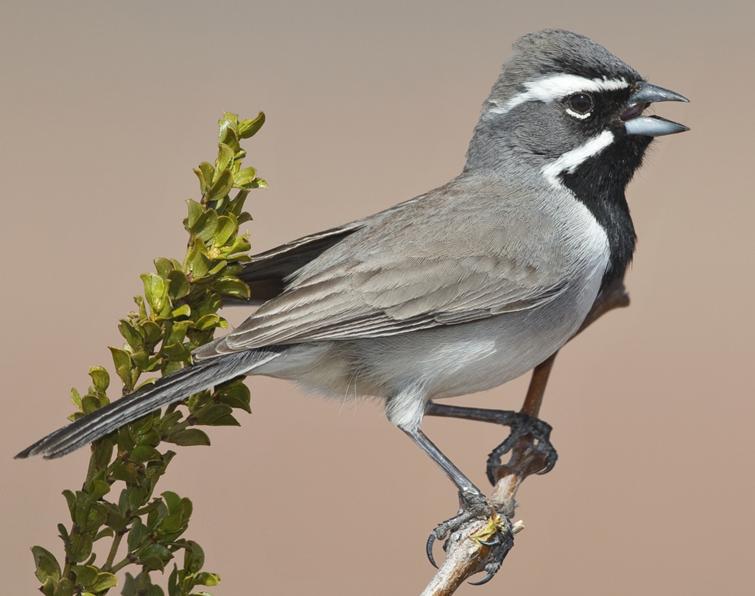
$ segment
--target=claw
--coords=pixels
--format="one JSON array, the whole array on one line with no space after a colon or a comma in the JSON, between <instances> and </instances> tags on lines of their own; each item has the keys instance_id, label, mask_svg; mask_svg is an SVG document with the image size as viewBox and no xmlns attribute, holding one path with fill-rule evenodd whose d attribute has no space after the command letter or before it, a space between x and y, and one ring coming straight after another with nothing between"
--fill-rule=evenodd
<instances>
[{"instance_id":1,"label":"claw","mask_svg":"<svg viewBox=\"0 0 755 596\"><path fill-rule=\"evenodd\" d=\"M502 542L501 541L497 534L490 540L484 540L478 539L477 542L482 545L488 547L493 547L498 545Z\"/></svg>"},{"instance_id":2,"label":"claw","mask_svg":"<svg viewBox=\"0 0 755 596\"><path fill-rule=\"evenodd\" d=\"M550 472L555 466L558 456L550 441L551 426L543 421L524 414L518 414L509 422L502 423L510 426L510 434L501 444L491 451L487 459L486 474L488 479L493 486L497 480L496 473L501 466L501 457L512 452L512 457L506 465L524 476L534 473L541 475ZM523 439L527 441L526 447L523 453L519 453L513 448ZM533 466L540 464L539 470Z\"/></svg>"},{"instance_id":3,"label":"claw","mask_svg":"<svg viewBox=\"0 0 755 596\"><path fill-rule=\"evenodd\" d=\"M474 586L478 586L483 585L487 583L491 580L492 580L495 575L495 572L486 571L486 575L480 580L475 582L470 581L469 584Z\"/></svg>"},{"instance_id":4,"label":"claw","mask_svg":"<svg viewBox=\"0 0 755 596\"><path fill-rule=\"evenodd\" d=\"M546 465L541 470L536 473L540 475L545 474L549 472L554 468L558 458L558 453L554 450L546 456Z\"/></svg>"},{"instance_id":5,"label":"claw","mask_svg":"<svg viewBox=\"0 0 755 596\"><path fill-rule=\"evenodd\" d=\"M426 555L429 561L434 568L438 569L438 566L435 560L433 553L433 547L437 539L433 531L428 537L425 547L426 551Z\"/></svg>"},{"instance_id":6,"label":"claw","mask_svg":"<svg viewBox=\"0 0 755 596\"><path fill-rule=\"evenodd\" d=\"M513 545L513 537L510 526L506 533L497 533L496 538L498 542L493 549L489 556L488 562L483 569L485 576L478 581L469 583L476 586L482 585L488 583L496 574L500 569L508 553Z\"/></svg>"},{"instance_id":7,"label":"claw","mask_svg":"<svg viewBox=\"0 0 755 596\"><path fill-rule=\"evenodd\" d=\"M433 554L433 549L434 545L437 540L444 540L451 535L465 523L477 516L489 514L487 502L480 492L471 492L465 493L460 492L459 497L462 504L462 509L457 515L438 524L428 537L425 547L426 554L429 561L436 569L438 567ZM447 542L444 547L445 550Z\"/></svg>"}]
</instances>

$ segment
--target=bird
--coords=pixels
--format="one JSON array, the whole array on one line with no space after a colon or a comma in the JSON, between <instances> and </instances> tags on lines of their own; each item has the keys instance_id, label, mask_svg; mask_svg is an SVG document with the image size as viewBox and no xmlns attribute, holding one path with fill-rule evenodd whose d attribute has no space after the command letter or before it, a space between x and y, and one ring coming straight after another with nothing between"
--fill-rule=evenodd
<instances>
[{"instance_id":1,"label":"bird","mask_svg":"<svg viewBox=\"0 0 755 596\"><path fill-rule=\"evenodd\" d=\"M570 31L549 28L518 39L482 107L460 174L441 186L365 218L295 240L252 257L241 276L250 286L256 310L237 328L194 351L192 364L65 426L24 449L17 457L57 458L98 439L151 412L239 376L264 375L293 381L311 390L340 397L369 396L384 400L386 417L439 465L457 488L462 509L433 535L453 531L471 517L489 515L483 492L434 444L421 428L425 414L523 424L545 441L549 427L501 411L443 405L436 401L500 386L547 361L577 332L603 292L624 275L635 250L636 234L624 192L654 137L687 131L687 126L644 112L653 102L688 101L683 95L648 82L640 73L592 39ZM554 463L555 451L546 451L549 467Z\"/></svg>"}]
</instances>

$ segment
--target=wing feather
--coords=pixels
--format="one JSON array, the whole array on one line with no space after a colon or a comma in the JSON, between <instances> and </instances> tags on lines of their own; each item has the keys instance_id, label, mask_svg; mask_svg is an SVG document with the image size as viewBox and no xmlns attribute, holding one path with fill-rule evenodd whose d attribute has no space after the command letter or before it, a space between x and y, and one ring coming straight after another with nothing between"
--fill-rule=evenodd
<instances>
[{"instance_id":1,"label":"wing feather","mask_svg":"<svg viewBox=\"0 0 755 596\"><path fill-rule=\"evenodd\" d=\"M559 296L580 263L573 258L580 252L562 250L561 214L549 207L534 208L531 203L538 198L525 190L515 191L496 181L458 181L366 219L344 231L331 234L339 240L294 271L287 270L282 293L263 303L258 310L231 333L194 353L200 359L226 353L276 345L285 345L317 341L340 341L389 336L442 326L462 324L512 312L538 308ZM528 208L516 208L517 203L526 203Z\"/></svg>"}]
</instances>

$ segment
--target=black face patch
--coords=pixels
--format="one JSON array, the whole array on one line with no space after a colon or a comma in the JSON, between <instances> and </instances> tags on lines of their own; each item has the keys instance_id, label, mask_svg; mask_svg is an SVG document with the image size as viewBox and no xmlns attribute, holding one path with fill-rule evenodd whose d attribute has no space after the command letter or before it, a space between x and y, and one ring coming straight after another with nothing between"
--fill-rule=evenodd
<instances>
[{"instance_id":1,"label":"black face patch","mask_svg":"<svg viewBox=\"0 0 755 596\"><path fill-rule=\"evenodd\" d=\"M570 114L572 94L561 99L562 116L566 123L569 130L576 136L582 139L592 137L607 129L613 130L620 121L620 116L625 109L632 90L631 88L617 90L594 92L589 93L593 106L589 116L582 118Z\"/></svg>"}]
</instances>

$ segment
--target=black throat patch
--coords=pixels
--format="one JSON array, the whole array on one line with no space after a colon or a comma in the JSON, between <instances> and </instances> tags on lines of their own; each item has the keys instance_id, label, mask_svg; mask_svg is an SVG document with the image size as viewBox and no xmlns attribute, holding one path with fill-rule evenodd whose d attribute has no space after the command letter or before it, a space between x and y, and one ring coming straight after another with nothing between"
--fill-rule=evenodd
<instances>
[{"instance_id":1,"label":"black throat patch","mask_svg":"<svg viewBox=\"0 0 755 596\"><path fill-rule=\"evenodd\" d=\"M636 236L625 195L625 189L637 169L641 164L645 150L651 141L651 137L628 137L622 136L599 154L586 161L577 168L574 173L564 173L561 177L564 183L591 212L607 234L610 251L609 263L603 277L601 290L616 280L623 278L627 268L632 259L636 243Z\"/></svg>"}]
</instances>

